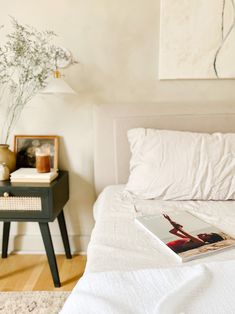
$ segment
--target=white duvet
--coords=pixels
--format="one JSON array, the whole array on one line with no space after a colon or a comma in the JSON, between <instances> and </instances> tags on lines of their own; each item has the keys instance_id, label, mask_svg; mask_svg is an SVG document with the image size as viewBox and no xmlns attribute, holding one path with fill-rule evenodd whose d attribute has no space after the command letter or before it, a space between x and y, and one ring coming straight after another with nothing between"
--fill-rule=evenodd
<instances>
[{"instance_id":1,"label":"white duvet","mask_svg":"<svg viewBox=\"0 0 235 314\"><path fill-rule=\"evenodd\" d=\"M208 222L218 227L235 238L235 201L154 201L136 201L122 197L123 186L113 186L105 189L99 198L94 209L96 224L92 234L88 250L88 259L85 274L76 286L67 301L62 312L63 314L82 313L117 313L124 314L132 313L187 314L214 313L229 314L235 313L235 249L233 248L182 264L170 254L155 239L136 224L134 220L137 215L148 215L179 210L187 210Z\"/></svg>"},{"instance_id":2,"label":"white duvet","mask_svg":"<svg viewBox=\"0 0 235 314\"><path fill-rule=\"evenodd\" d=\"M181 267L166 269L151 269L127 272L106 272L86 274L79 282L68 299L61 313L66 314L155 314L235 314L235 308L234 292L235 284L235 265L234 261L229 261L185 267Z\"/></svg>"},{"instance_id":3,"label":"white duvet","mask_svg":"<svg viewBox=\"0 0 235 314\"><path fill-rule=\"evenodd\" d=\"M150 268L178 266L182 264L164 249L155 239L136 224L135 217L139 215L149 215L158 214L163 211L168 213L176 211L186 210L234 237L235 237L235 201L171 201L149 200L134 200L122 197L122 193L124 186L108 186L100 196L94 207L94 214L96 221L95 227L92 233L91 240L88 249L88 259L86 268L86 272L108 271L119 270L136 270ZM204 262L219 261L235 259L235 248L206 257L188 262L187 265L197 264ZM134 204L137 211L137 213L134 208Z\"/></svg>"}]
</instances>

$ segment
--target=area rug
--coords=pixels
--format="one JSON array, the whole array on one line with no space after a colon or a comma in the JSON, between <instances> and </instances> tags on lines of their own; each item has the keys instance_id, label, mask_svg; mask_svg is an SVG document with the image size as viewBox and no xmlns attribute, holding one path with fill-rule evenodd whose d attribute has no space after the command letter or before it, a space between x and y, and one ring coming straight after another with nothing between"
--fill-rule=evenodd
<instances>
[{"instance_id":1,"label":"area rug","mask_svg":"<svg viewBox=\"0 0 235 314\"><path fill-rule=\"evenodd\" d=\"M0 314L24 314L28 313L39 314L58 314L66 300L70 292L54 292L38 291L33 292L0 292Z\"/></svg>"}]
</instances>

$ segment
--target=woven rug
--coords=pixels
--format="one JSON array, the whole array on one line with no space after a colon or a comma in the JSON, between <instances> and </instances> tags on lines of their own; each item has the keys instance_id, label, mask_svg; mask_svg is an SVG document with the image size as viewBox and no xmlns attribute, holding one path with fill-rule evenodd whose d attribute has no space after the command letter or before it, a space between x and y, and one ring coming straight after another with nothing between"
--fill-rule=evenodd
<instances>
[{"instance_id":1,"label":"woven rug","mask_svg":"<svg viewBox=\"0 0 235 314\"><path fill-rule=\"evenodd\" d=\"M24 314L28 313L39 314L58 314L62 307L70 292L54 292L38 291L33 292L0 292L0 314Z\"/></svg>"}]
</instances>

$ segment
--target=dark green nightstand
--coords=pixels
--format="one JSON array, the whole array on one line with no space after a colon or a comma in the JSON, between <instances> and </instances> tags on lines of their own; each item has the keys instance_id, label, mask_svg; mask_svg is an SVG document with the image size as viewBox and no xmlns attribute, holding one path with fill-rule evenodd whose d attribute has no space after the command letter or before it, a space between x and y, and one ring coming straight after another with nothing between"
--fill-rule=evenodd
<instances>
[{"instance_id":1,"label":"dark green nightstand","mask_svg":"<svg viewBox=\"0 0 235 314\"><path fill-rule=\"evenodd\" d=\"M69 198L69 194L68 171L60 171L58 177L49 184L31 183L12 183L8 181L4 181L0 182L0 221L4 221L3 231L2 254L2 258L6 258L8 248L10 225L11 221L38 222L39 224L52 276L55 287L61 287L56 260L48 222L54 221L57 217L67 259L68 258L72 258L70 248L66 226L64 217L63 208Z\"/></svg>"}]
</instances>

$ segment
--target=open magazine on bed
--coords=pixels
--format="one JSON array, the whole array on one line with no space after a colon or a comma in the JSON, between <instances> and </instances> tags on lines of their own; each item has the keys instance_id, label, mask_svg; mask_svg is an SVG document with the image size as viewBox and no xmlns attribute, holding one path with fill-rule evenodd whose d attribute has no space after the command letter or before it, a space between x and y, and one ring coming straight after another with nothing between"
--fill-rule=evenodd
<instances>
[{"instance_id":1,"label":"open magazine on bed","mask_svg":"<svg viewBox=\"0 0 235 314\"><path fill-rule=\"evenodd\" d=\"M223 232L219 229L207 223L186 211L176 213L162 213L162 215L146 216L142 216L135 218L138 223L155 237L173 254L183 262L197 258L203 255L213 253L230 247L235 246L235 240L227 234Z\"/></svg>"}]
</instances>

